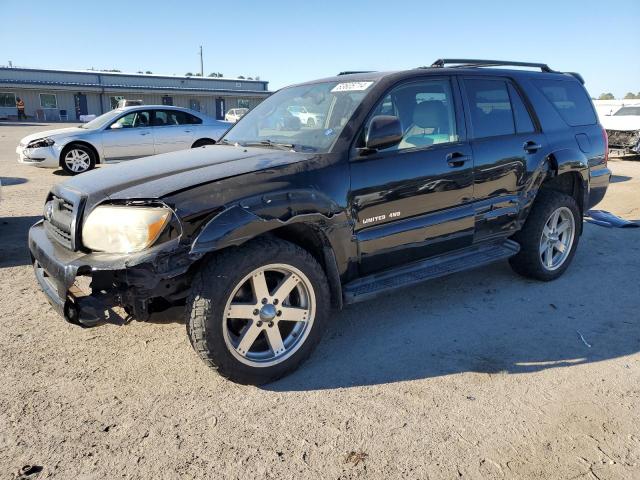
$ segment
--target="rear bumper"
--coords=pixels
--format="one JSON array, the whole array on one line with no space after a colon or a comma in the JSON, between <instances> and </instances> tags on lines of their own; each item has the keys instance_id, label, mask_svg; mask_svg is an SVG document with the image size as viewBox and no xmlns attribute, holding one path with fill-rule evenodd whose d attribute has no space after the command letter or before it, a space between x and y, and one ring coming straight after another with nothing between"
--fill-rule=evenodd
<instances>
[{"instance_id":1,"label":"rear bumper","mask_svg":"<svg viewBox=\"0 0 640 480\"><path fill-rule=\"evenodd\" d=\"M56 312L72 323L89 328L101 323L123 323L124 319L112 309L118 306L123 307L138 320L146 320L151 312L150 306L153 299L166 298L169 303L181 297L188 284L184 275L191 263L183 252L176 248L176 242L168 242L160 248L151 249L143 254L113 256L108 254L76 252L68 250L49 238L41 220L30 229L28 241L36 278L45 296Z\"/></svg>"},{"instance_id":2,"label":"rear bumper","mask_svg":"<svg viewBox=\"0 0 640 480\"><path fill-rule=\"evenodd\" d=\"M604 197L608 188L612 172L606 167L596 169L592 167L590 174L589 193L587 199L587 203L585 211L592 208L600 202Z\"/></svg>"}]
</instances>

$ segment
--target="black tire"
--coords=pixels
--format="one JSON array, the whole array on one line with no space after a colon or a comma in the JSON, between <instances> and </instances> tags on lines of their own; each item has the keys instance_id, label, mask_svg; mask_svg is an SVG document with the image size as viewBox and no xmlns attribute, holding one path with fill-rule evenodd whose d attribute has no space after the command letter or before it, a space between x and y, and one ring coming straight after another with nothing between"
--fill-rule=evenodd
<instances>
[{"instance_id":1,"label":"black tire","mask_svg":"<svg viewBox=\"0 0 640 480\"><path fill-rule=\"evenodd\" d=\"M95 168L97 162L96 153L90 148L84 145L80 144L71 144L66 146L62 152L60 158L60 165L63 170L67 173L71 175L77 175L91 170ZM89 163L88 168L80 170L75 170L67 164L66 159L67 155L73 151L78 151L88 155L89 159Z\"/></svg>"},{"instance_id":2,"label":"black tire","mask_svg":"<svg viewBox=\"0 0 640 480\"><path fill-rule=\"evenodd\" d=\"M568 195L558 191L547 189L541 189L523 228L513 237L521 246L520 252L509 260L510 264L514 271L523 276L543 281L551 281L561 276L569 266L577 249L581 230L582 215L575 199ZM541 240L544 228L553 213L562 207L566 207L573 215L574 225L574 233L569 252L561 265L553 270L548 269L544 264L540 254Z\"/></svg>"},{"instance_id":3,"label":"black tire","mask_svg":"<svg viewBox=\"0 0 640 480\"><path fill-rule=\"evenodd\" d=\"M259 385L273 381L293 371L307 359L319 341L329 318L330 306L330 295L326 276L321 266L310 253L294 244L275 238L265 237L253 240L240 247L212 256L205 261L195 275L192 282L192 291L186 303L186 323L187 333L194 349L204 361L221 375L237 383ZM237 358L237 353L232 353L225 339L224 322L228 322L224 314L227 302L244 278L258 268L272 264L285 264L294 267L304 274L312 285L315 295L315 314L307 336L291 356L272 366L253 366L245 364Z\"/></svg>"},{"instance_id":4,"label":"black tire","mask_svg":"<svg viewBox=\"0 0 640 480\"><path fill-rule=\"evenodd\" d=\"M213 145L217 142L211 139L205 138L203 139L198 139L192 146L192 148L198 148L207 145Z\"/></svg>"}]
</instances>

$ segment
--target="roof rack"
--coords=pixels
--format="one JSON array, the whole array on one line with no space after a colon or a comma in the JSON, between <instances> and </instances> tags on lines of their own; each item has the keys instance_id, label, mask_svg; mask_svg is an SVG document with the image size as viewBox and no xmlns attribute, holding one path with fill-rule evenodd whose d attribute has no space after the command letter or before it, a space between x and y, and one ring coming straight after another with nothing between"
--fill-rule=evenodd
<instances>
[{"instance_id":1,"label":"roof rack","mask_svg":"<svg viewBox=\"0 0 640 480\"><path fill-rule=\"evenodd\" d=\"M369 71L344 71L340 72L337 74L338 76L354 74L370 73L374 72L371 70L367 70Z\"/></svg>"},{"instance_id":2,"label":"roof rack","mask_svg":"<svg viewBox=\"0 0 640 480\"><path fill-rule=\"evenodd\" d=\"M540 68L542 72L556 72L547 65L542 63L521 62L515 61L487 60L471 59L445 59L437 59L431 66L434 68L443 68L445 65L450 64L456 68L473 67L513 66Z\"/></svg>"}]
</instances>

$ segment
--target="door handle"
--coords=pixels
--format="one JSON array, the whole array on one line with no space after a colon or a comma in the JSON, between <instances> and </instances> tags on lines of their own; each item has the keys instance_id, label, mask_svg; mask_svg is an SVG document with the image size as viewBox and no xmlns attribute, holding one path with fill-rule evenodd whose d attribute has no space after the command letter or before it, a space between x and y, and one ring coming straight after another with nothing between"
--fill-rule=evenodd
<instances>
[{"instance_id":1,"label":"door handle","mask_svg":"<svg viewBox=\"0 0 640 480\"><path fill-rule=\"evenodd\" d=\"M471 156L465 154L460 152L454 152L447 154L446 159L448 164L451 168L455 168L463 166L466 162L471 160Z\"/></svg>"},{"instance_id":2,"label":"door handle","mask_svg":"<svg viewBox=\"0 0 640 480\"><path fill-rule=\"evenodd\" d=\"M140 132L140 135L144 136L145 135L149 135L150 132Z\"/></svg>"},{"instance_id":3,"label":"door handle","mask_svg":"<svg viewBox=\"0 0 640 480\"><path fill-rule=\"evenodd\" d=\"M527 153L534 153L538 151L538 150L542 148L542 145L533 141L528 141L524 143L523 148Z\"/></svg>"},{"instance_id":4,"label":"door handle","mask_svg":"<svg viewBox=\"0 0 640 480\"><path fill-rule=\"evenodd\" d=\"M189 130L184 130L185 133L190 133L193 131Z\"/></svg>"}]
</instances>

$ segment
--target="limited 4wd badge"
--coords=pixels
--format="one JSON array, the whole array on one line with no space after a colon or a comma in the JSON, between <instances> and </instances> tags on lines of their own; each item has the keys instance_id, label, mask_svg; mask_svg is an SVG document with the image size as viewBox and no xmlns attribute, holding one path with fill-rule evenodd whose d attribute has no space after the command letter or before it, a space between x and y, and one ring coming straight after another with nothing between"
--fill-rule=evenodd
<instances>
[{"instance_id":1,"label":"limited 4wd badge","mask_svg":"<svg viewBox=\"0 0 640 480\"><path fill-rule=\"evenodd\" d=\"M340 83L335 86L331 91L333 93L337 92L358 91L363 91L365 90L374 83L370 81L363 81L361 82L350 82Z\"/></svg>"},{"instance_id":2,"label":"limited 4wd badge","mask_svg":"<svg viewBox=\"0 0 640 480\"><path fill-rule=\"evenodd\" d=\"M397 218L401 216L401 212L397 211L393 211L395 212L391 212L387 215L388 214L377 215L379 216L370 217L362 219L362 225L366 224L373 223L385 220L388 218L390 219L395 218Z\"/></svg>"}]
</instances>

